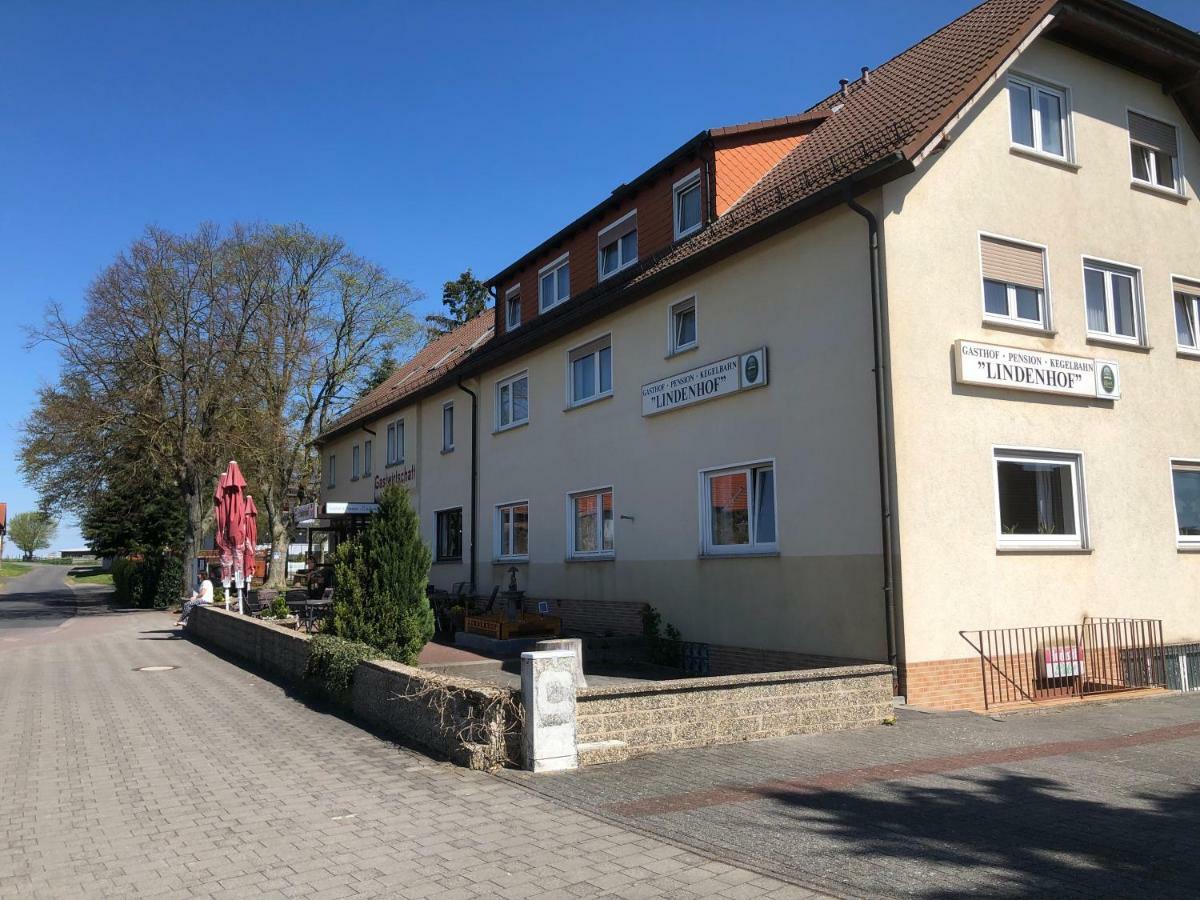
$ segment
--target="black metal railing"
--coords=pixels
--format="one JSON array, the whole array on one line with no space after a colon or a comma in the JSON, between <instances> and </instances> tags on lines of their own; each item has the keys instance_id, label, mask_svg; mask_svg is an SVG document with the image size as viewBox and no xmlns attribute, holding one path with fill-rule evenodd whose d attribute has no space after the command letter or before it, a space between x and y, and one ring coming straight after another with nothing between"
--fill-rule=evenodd
<instances>
[{"instance_id":1,"label":"black metal railing","mask_svg":"<svg viewBox=\"0 0 1200 900\"><path fill-rule=\"evenodd\" d=\"M1017 702L1035 702L1070 697L1167 686L1167 673L1161 620L1124 618L1085 617L1081 624L964 631L959 633L979 655L984 708Z\"/></svg>"}]
</instances>

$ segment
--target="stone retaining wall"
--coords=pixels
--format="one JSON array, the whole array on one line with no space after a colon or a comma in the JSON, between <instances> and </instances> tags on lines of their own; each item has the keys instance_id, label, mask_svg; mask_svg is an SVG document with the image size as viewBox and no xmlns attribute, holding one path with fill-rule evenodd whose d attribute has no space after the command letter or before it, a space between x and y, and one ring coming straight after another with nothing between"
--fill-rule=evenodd
<instances>
[{"instance_id":1,"label":"stone retaining wall","mask_svg":"<svg viewBox=\"0 0 1200 900\"><path fill-rule=\"evenodd\" d=\"M879 724L892 716L892 667L873 664L847 667L666 681L581 691L577 696L578 738L581 744L622 743L617 756L798 734L813 733ZM595 761L610 761L615 755L612 751L590 758Z\"/></svg>"},{"instance_id":2,"label":"stone retaining wall","mask_svg":"<svg viewBox=\"0 0 1200 900\"><path fill-rule=\"evenodd\" d=\"M353 676L350 711L363 721L396 738L428 748L463 766L484 769L504 764L507 759L520 764L520 704L518 692L480 684L472 680L430 672L385 660L360 663ZM293 684L303 683L309 652L307 635L215 607L200 607L193 612L186 635L202 644L236 657L254 668Z\"/></svg>"}]
</instances>

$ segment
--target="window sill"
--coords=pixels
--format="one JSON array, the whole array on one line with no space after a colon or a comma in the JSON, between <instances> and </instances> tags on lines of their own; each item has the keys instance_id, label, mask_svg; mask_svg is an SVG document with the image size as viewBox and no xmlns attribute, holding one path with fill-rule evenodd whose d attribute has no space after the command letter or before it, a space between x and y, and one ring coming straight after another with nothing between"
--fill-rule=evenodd
<instances>
[{"instance_id":1,"label":"window sill","mask_svg":"<svg viewBox=\"0 0 1200 900\"><path fill-rule=\"evenodd\" d=\"M530 558L526 556L495 557L491 560L493 565L528 564Z\"/></svg>"},{"instance_id":2,"label":"window sill","mask_svg":"<svg viewBox=\"0 0 1200 900\"><path fill-rule=\"evenodd\" d=\"M1130 185L1132 189L1145 193L1165 198L1185 205L1189 202L1189 198L1175 190L1157 185L1135 180L1131 180Z\"/></svg>"},{"instance_id":3,"label":"window sill","mask_svg":"<svg viewBox=\"0 0 1200 900\"><path fill-rule=\"evenodd\" d=\"M702 222L684 231L675 233L674 239L676 242L692 236L702 230L704 222Z\"/></svg>"},{"instance_id":4,"label":"window sill","mask_svg":"<svg viewBox=\"0 0 1200 900\"><path fill-rule=\"evenodd\" d=\"M995 552L999 555L1055 554L1064 555L1089 555L1093 552L1093 548L1089 547L1062 545L1014 544L1012 545L998 545Z\"/></svg>"},{"instance_id":5,"label":"window sill","mask_svg":"<svg viewBox=\"0 0 1200 900\"><path fill-rule=\"evenodd\" d=\"M698 342L669 352L664 358L668 360L678 356L697 351L700 348Z\"/></svg>"},{"instance_id":6,"label":"window sill","mask_svg":"<svg viewBox=\"0 0 1200 900\"><path fill-rule=\"evenodd\" d=\"M568 412L600 402L605 400L609 400L613 398L614 394L610 392L569 404L562 411Z\"/></svg>"},{"instance_id":7,"label":"window sill","mask_svg":"<svg viewBox=\"0 0 1200 900\"><path fill-rule=\"evenodd\" d=\"M1021 145L1010 144L1010 153L1037 161L1050 164L1068 171L1077 172L1081 169L1080 165L1071 160Z\"/></svg>"},{"instance_id":8,"label":"window sill","mask_svg":"<svg viewBox=\"0 0 1200 900\"><path fill-rule=\"evenodd\" d=\"M1136 352L1149 353L1152 348L1148 345L1097 334L1089 333L1086 338L1086 343L1090 345L1095 345L1127 350Z\"/></svg>"},{"instance_id":9,"label":"window sill","mask_svg":"<svg viewBox=\"0 0 1200 900\"><path fill-rule=\"evenodd\" d=\"M630 268L636 265L639 259L635 258L612 271L606 274L600 274L598 277L598 283L613 277Z\"/></svg>"},{"instance_id":10,"label":"window sill","mask_svg":"<svg viewBox=\"0 0 1200 900\"><path fill-rule=\"evenodd\" d=\"M615 560L615 552L610 552L606 553L602 553L586 555L567 556L565 559L566 563L610 562Z\"/></svg>"},{"instance_id":11,"label":"window sill","mask_svg":"<svg viewBox=\"0 0 1200 900\"><path fill-rule=\"evenodd\" d=\"M520 422L495 428L491 434L496 435L525 427L529 424L529 420L527 419Z\"/></svg>"},{"instance_id":12,"label":"window sill","mask_svg":"<svg viewBox=\"0 0 1200 900\"><path fill-rule=\"evenodd\" d=\"M443 448L440 452L441 455L446 455L454 452L455 448L453 446L448 448Z\"/></svg>"},{"instance_id":13,"label":"window sill","mask_svg":"<svg viewBox=\"0 0 1200 900\"><path fill-rule=\"evenodd\" d=\"M779 550L764 550L760 551L748 550L739 552L722 552L702 551L697 557L702 560L734 559L757 558L776 558L782 556Z\"/></svg>"},{"instance_id":14,"label":"window sill","mask_svg":"<svg viewBox=\"0 0 1200 900\"><path fill-rule=\"evenodd\" d=\"M1183 358L1195 359L1200 360L1200 348L1177 347L1177 356Z\"/></svg>"},{"instance_id":15,"label":"window sill","mask_svg":"<svg viewBox=\"0 0 1200 900\"><path fill-rule=\"evenodd\" d=\"M1179 543L1177 546L1177 552L1181 554L1200 553L1200 543Z\"/></svg>"},{"instance_id":16,"label":"window sill","mask_svg":"<svg viewBox=\"0 0 1200 900\"><path fill-rule=\"evenodd\" d=\"M1041 337L1052 338L1056 336L1058 332L1053 329L1048 329L1042 325L1033 323L1027 324L1014 320L999 318L992 318L985 316L982 322L982 327L1028 334Z\"/></svg>"},{"instance_id":17,"label":"window sill","mask_svg":"<svg viewBox=\"0 0 1200 900\"><path fill-rule=\"evenodd\" d=\"M405 464L404 460L400 460L398 461L385 464L385 470L395 468L403 467Z\"/></svg>"},{"instance_id":18,"label":"window sill","mask_svg":"<svg viewBox=\"0 0 1200 900\"><path fill-rule=\"evenodd\" d=\"M462 561L461 557L456 558L452 558L438 559L434 560L433 565L461 565Z\"/></svg>"}]
</instances>

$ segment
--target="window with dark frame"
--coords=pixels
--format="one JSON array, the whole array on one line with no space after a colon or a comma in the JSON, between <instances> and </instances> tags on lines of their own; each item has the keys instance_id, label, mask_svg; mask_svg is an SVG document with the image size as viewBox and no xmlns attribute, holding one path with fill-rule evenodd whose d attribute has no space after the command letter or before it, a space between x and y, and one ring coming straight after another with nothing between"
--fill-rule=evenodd
<instances>
[{"instance_id":1,"label":"window with dark frame","mask_svg":"<svg viewBox=\"0 0 1200 900\"><path fill-rule=\"evenodd\" d=\"M462 561L462 508L455 508L436 512L436 561L441 562Z\"/></svg>"}]
</instances>

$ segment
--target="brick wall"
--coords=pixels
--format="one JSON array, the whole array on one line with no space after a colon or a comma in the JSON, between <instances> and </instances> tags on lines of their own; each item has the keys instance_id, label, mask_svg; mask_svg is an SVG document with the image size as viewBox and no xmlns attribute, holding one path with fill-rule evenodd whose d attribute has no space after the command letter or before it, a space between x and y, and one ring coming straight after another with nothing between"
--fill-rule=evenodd
<instances>
[{"instance_id":1,"label":"brick wall","mask_svg":"<svg viewBox=\"0 0 1200 900\"><path fill-rule=\"evenodd\" d=\"M193 611L186 629L186 635L199 643L216 648L248 664L255 669L291 682L298 682L303 678L308 660L308 641L306 636L295 631L212 606L201 606Z\"/></svg>"},{"instance_id":2,"label":"brick wall","mask_svg":"<svg viewBox=\"0 0 1200 900\"><path fill-rule=\"evenodd\" d=\"M550 601L550 615L561 617L564 630L575 634L594 635L640 636L642 632L642 613L647 604L638 602L559 599ZM526 609L537 611L537 601L526 601Z\"/></svg>"},{"instance_id":3,"label":"brick wall","mask_svg":"<svg viewBox=\"0 0 1200 900\"><path fill-rule=\"evenodd\" d=\"M879 723L892 716L892 668L881 664L851 667L657 682L581 691L577 698L578 742L624 741L623 754L631 754L860 727ZM606 761L613 759L611 751L602 757Z\"/></svg>"},{"instance_id":4,"label":"brick wall","mask_svg":"<svg viewBox=\"0 0 1200 900\"><path fill-rule=\"evenodd\" d=\"M983 709L984 702L979 656L966 658L907 663L901 668L901 689L904 693L908 704L938 709Z\"/></svg>"}]
</instances>

